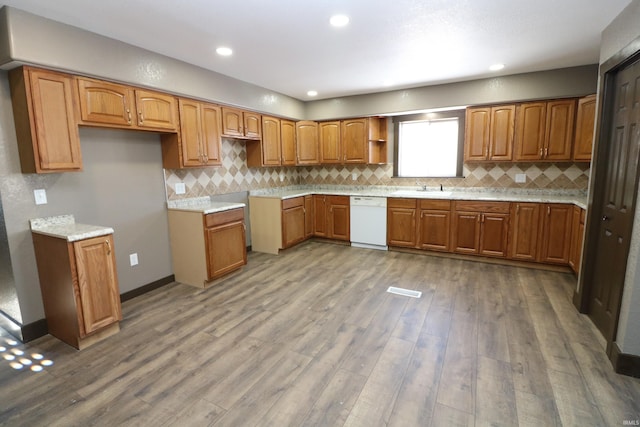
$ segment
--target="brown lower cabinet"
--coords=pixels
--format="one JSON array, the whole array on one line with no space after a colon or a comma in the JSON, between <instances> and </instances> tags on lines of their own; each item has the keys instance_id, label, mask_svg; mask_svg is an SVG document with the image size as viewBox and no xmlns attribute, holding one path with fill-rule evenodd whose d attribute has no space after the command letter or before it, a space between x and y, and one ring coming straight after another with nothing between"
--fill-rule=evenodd
<instances>
[{"instance_id":1,"label":"brown lower cabinet","mask_svg":"<svg viewBox=\"0 0 640 427\"><path fill-rule=\"evenodd\" d=\"M108 235L71 242L60 238L34 233L33 240L46 319L49 333L77 349L82 349L98 341L119 331L119 322L122 318L114 251L113 236Z\"/></svg>"},{"instance_id":2,"label":"brown lower cabinet","mask_svg":"<svg viewBox=\"0 0 640 427\"><path fill-rule=\"evenodd\" d=\"M475 254L496 257L507 257L507 252L509 225L509 215L510 203L504 202L454 201L453 206L453 224L452 229L453 251L464 254Z\"/></svg>"},{"instance_id":3,"label":"brown lower cabinet","mask_svg":"<svg viewBox=\"0 0 640 427\"><path fill-rule=\"evenodd\" d=\"M304 197L295 197L297 198L286 199L282 200L282 248L288 248L306 239L306 228L305 201Z\"/></svg>"},{"instance_id":4,"label":"brown lower cabinet","mask_svg":"<svg viewBox=\"0 0 640 427\"><path fill-rule=\"evenodd\" d=\"M207 214L195 211L168 210L169 230L175 280L179 282L199 287L204 287L211 281L243 266L247 263L244 215L244 208L238 208Z\"/></svg>"},{"instance_id":5,"label":"brown lower cabinet","mask_svg":"<svg viewBox=\"0 0 640 427\"><path fill-rule=\"evenodd\" d=\"M387 211L387 242L389 246L505 258L522 261L566 265L578 272L584 227L584 210L569 204L555 203L461 201L426 199L388 198Z\"/></svg>"},{"instance_id":6,"label":"brown lower cabinet","mask_svg":"<svg viewBox=\"0 0 640 427\"><path fill-rule=\"evenodd\" d=\"M402 198L389 198L387 202L387 243L391 246L423 249L448 252L451 248L450 241L451 201L447 200L410 199Z\"/></svg>"},{"instance_id":7,"label":"brown lower cabinet","mask_svg":"<svg viewBox=\"0 0 640 427\"><path fill-rule=\"evenodd\" d=\"M540 244L540 249L538 261L543 263L547 263L568 265L570 252L571 240L573 205L563 204L541 204L542 226L542 240Z\"/></svg>"},{"instance_id":8,"label":"brown lower cabinet","mask_svg":"<svg viewBox=\"0 0 640 427\"><path fill-rule=\"evenodd\" d=\"M569 260L569 265L576 275L580 273L580 269L583 241L584 237L585 217L585 210L579 207L573 206L571 242Z\"/></svg>"},{"instance_id":9,"label":"brown lower cabinet","mask_svg":"<svg viewBox=\"0 0 640 427\"><path fill-rule=\"evenodd\" d=\"M350 241L350 200L349 196L322 195L314 195L313 199L314 213L313 211L314 221L314 236L319 237L323 237L335 240Z\"/></svg>"}]
</instances>

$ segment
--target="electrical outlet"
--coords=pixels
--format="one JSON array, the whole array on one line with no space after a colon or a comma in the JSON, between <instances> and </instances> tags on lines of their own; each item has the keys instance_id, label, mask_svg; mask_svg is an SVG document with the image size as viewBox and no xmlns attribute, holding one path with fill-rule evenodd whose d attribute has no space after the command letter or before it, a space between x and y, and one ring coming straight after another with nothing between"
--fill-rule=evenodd
<instances>
[{"instance_id":1,"label":"electrical outlet","mask_svg":"<svg viewBox=\"0 0 640 427\"><path fill-rule=\"evenodd\" d=\"M47 198L45 189L35 189L34 192L35 204L38 205L47 204Z\"/></svg>"},{"instance_id":2,"label":"electrical outlet","mask_svg":"<svg viewBox=\"0 0 640 427\"><path fill-rule=\"evenodd\" d=\"M283 182L285 178L285 175L281 173L279 176L280 181Z\"/></svg>"},{"instance_id":3,"label":"electrical outlet","mask_svg":"<svg viewBox=\"0 0 640 427\"><path fill-rule=\"evenodd\" d=\"M526 183L526 174L522 173L523 174L516 174L515 177L515 182L518 183Z\"/></svg>"},{"instance_id":4,"label":"electrical outlet","mask_svg":"<svg viewBox=\"0 0 640 427\"><path fill-rule=\"evenodd\" d=\"M130 255L130 265L133 266L138 265L139 261L138 260L138 255L137 253L133 253L131 254Z\"/></svg>"},{"instance_id":5,"label":"electrical outlet","mask_svg":"<svg viewBox=\"0 0 640 427\"><path fill-rule=\"evenodd\" d=\"M180 182L175 184L175 191L176 195L185 194L186 192L186 187L185 183Z\"/></svg>"},{"instance_id":6,"label":"electrical outlet","mask_svg":"<svg viewBox=\"0 0 640 427\"><path fill-rule=\"evenodd\" d=\"M354 172L352 174L352 180L355 181L357 180L357 174L358 173Z\"/></svg>"}]
</instances>

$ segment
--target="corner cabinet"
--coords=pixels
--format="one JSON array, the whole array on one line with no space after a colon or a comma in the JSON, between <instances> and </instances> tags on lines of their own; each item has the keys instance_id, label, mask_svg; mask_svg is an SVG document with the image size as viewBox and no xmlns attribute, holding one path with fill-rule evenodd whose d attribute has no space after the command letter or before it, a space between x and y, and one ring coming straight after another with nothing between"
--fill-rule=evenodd
<instances>
[{"instance_id":1,"label":"corner cabinet","mask_svg":"<svg viewBox=\"0 0 640 427\"><path fill-rule=\"evenodd\" d=\"M215 105L186 99L179 99L178 103L179 107L180 127L179 133L168 134L162 135L163 167L171 169L190 167L217 166L221 165L221 108Z\"/></svg>"},{"instance_id":2,"label":"corner cabinet","mask_svg":"<svg viewBox=\"0 0 640 427\"><path fill-rule=\"evenodd\" d=\"M313 212L312 195L283 199L276 197L249 196L252 250L277 255L281 249L285 249L303 241L313 235Z\"/></svg>"},{"instance_id":3,"label":"corner cabinet","mask_svg":"<svg viewBox=\"0 0 640 427\"><path fill-rule=\"evenodd\" d=\"M119 331L119 322L122 318L113 241L113 235L108 235L70 242L64 239L41 234L32 233L33 240L45 312L49 333L54 336L78 349L82 349Z\"/></svg>"},{"instance_id":4,"label":"corner cabinet","mask_svg":"<svg viewBox=\"0 0 640 427\"><path fill-rule=\"evenodd\" d=\"M164 93L141 89L119 84L81 77L76 77L79 95L79 124L91 126L126 128L165 132L176 132L178 128L177 102L175 97Z\"/></svg>"},{"instance_id":5,"label":"corner cabinet","mask_svg":"<svg viewBox=\"0 0 640 427\"><path fill-rule=\"evenodd\" d=\"M242 267L247 262L246 245L246 235L244 221L244 207L230 209L206 214L198 211L180 210L168 210L169 230L175 279L179 282L202 288L207 286L211 281L225 275Z\"/></svg>"},{"instance_id":6,"label":"corner cabinet","mask_svg":"<svg viewBox=\"0 0 640 427\"><path fill-rule=\"evenodd\" d=\"M72 76L30 67L20 67L9 72L9 77L15 126L22 173L44 173L82 170L82 162L79 135L75 117L75 100L77 96Z\"/></svg>"}]
</instances>

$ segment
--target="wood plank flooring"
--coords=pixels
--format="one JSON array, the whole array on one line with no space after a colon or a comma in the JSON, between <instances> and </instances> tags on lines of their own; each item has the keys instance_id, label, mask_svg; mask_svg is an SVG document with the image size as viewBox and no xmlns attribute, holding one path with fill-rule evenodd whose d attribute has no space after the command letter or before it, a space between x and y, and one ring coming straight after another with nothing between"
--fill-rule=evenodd
<instances>
[{"instance_id":1,"label":"wood plank flooring","mask_svg":"<svg viewBox=\"0 0 640 427\"><path fill-rule=\"evenodd\" d=\"M175 283L123 303L121 333L80 352L49 336L24 345L0 335L0 426L310 426L606 426L632 425L640 420L640 380L614 374L604 352L602 339L586 317L577 313L570 300L575 279L568 274L412 254L366 250L311 241L276 256L250 252L248 266L206 290ZM417 299L385 293L389 285L422 291L422 298ZM41 363L32 354L37 353L54 362L38 374L28 369ZM28 359L23 370L13 369L5 358Z\"/></svg>"}]
</instances>

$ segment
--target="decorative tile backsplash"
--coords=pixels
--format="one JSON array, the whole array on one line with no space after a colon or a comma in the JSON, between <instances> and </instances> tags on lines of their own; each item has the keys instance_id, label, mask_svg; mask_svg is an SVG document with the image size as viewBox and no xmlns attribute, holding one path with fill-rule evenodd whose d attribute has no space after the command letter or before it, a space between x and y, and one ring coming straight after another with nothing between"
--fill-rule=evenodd
<instances>
[{"instance_id":1,"label":"decorative tile backsplash","mask_svg":"<svg viewBox=\"0 0 640 427\"><path fill-rule=\"evenodd\" d=\"M507 188L587 190L590 170L589 163L497 163L465 164L463 170L464 178L393 178L393 165L334 165L298 167L248 168L246 164L246 151L244 142L228 139L222 139L222 166L216 167L194 168L164 171L168 200L206 196L275 187L283 187L302 184L315 185L346 185L409 186L426 185L430 187L476 187ZM185 182L187 193L182 195L176 195L174 189L177 182ZM525 173L527 177L526 184L515 183L515 175Z\"/></svg>"}]
</instances>

